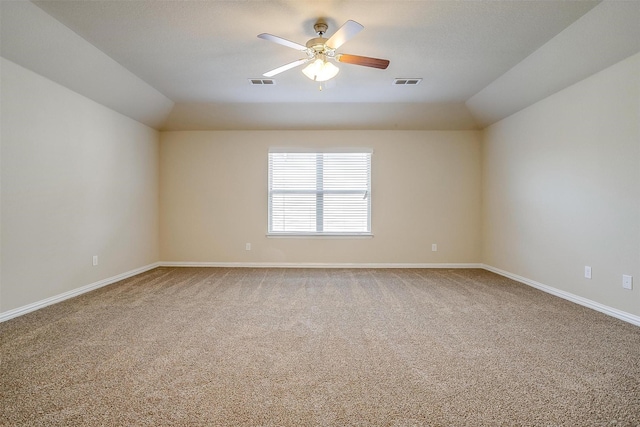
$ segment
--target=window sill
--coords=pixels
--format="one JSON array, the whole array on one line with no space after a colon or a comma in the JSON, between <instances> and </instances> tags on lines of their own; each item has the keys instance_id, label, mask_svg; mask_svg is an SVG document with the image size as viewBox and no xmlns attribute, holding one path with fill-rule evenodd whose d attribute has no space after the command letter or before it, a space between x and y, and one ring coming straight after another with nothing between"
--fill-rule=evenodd
<instances>
[{"instance_id":1,"label":"window sill","mask_svg":"<svg viewBox=\"0 0 640 427\"><path fill-rule=\"evenodd\" d=\"M371 233L304 233L267 233L266 236L268 238L301 238L324 239L363 239L372 238L375 236Z\"/></svg>"}]
</instances>

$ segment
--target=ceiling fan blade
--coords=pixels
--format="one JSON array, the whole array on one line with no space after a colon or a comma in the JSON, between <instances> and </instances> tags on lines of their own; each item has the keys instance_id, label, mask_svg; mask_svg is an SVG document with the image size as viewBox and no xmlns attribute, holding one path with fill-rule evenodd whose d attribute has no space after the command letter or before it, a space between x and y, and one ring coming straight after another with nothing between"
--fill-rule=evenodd
<instances>
[{"instance_id":1,"label":"ceiling fan blade","mask_svg":"<svg viewBox=\"0 0 640 427\"><path fill-rule=\"evenodd\" d=\"M352 20L348 20L329 38L325 44L332 49L336 49L343 45L347 41L349 40L362 30L364 27L360 24Z\"/></svg>"},{"instance_id":2,"label":"ceiling fan blade","mask_svg":"<svg viewBox=\"0 0 640 427\"><path fill-rule=\"evenodd\" d=\"M337 61L351 64L364 66L381 69L386 69L390 63L390 61L385 59L381 59L361 56L346 54L341 54L336 56Z\"/></svg>"},{"instance_id":3,"label":"ceiling fan blade","mask_svg":"<svg viewBox=\"0 0 640 427\"><path fill-rule=\"evenodd\" d=\"M309 57L304 59L301 59L288 64L282 66L263 74L263 76L268 77L272 77L278 74L306 63L310 61Z\"/></svg>"},{"instance_id":4,"label":"ceiling fan blade","mask_svg":"<svg viewBox=\"0 0 640 427\"><path fill-rule=\"evenodd\" d=\"M303 51L307 50L307 47L298 43L293 42L289 40L276 36L267 33L263 33L256 36L259 38L274 42L284 46Z\"/></svg>"}]
</instances>

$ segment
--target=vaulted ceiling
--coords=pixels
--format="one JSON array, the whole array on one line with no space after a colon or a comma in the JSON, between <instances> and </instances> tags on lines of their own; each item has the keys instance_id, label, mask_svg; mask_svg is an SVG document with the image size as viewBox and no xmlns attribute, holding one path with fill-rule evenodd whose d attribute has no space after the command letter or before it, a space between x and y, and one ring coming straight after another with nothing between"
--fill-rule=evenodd
<instances>
[{"instance_id":1,"label":"vaulted ceiling","mask_svg":"<svg viewBox=\"0 0 640 427\"><path fill-rule=\"evenodd\" d=\"M59 1L2 2L2 56L159 129L478 129L544 96L640 50L640 2L556 1L307 1L291 0L269 1ZM261 78L264 72L300 58L301 52L255 37L262 32L270 33L302 44L316 36L312 25L321 17L329 24L328 37L350 18L362 24L365 29L339 48L340 52L390 59L390 66L384 70L339 63L340 74L323 87L305 77L297 67L274 77L275 85L251 86L250 79ZM132 89L124 91L116 101L115 74L124 86L138 79L156 93L142 96ZM421 84L413 86L392 85L394 78L423 78ZM532 80L542 87L531 93ZM520 92L520 99L511 99Z\"/></svg>"}]
</instances>

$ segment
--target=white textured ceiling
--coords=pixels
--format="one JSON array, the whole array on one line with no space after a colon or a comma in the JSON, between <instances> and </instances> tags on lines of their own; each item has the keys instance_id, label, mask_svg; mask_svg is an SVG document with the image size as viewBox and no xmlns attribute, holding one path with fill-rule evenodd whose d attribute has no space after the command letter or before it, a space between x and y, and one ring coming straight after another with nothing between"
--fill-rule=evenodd
<instances>
[{"instance_id":1,"label":"white textured ceiling","mask_svg":"<svg viewBox=\"0 0 640 427\"><path fill-rule=\"evenodd\" d=\"M37 5L177 103L192 102L463 102L493 81L594 6L594 2L515 1L471 2L443 1L250 1L37 1ZM316 85L306 78L298 68L276 76L276 87L251 87L246 80L300 58L300 52L257 38L258 33L268 32L303 44L315 35L312 24L321 16L329 21L329 36L348 18L363 24L366 28L338 51L388 59L392 62L386 71L340 63L341 71L335 81L335 87L319 95ZM417 88L391 86L394 77L423 77L424 81Z\"/></svg>"},{"instance_id":2,"label":"white textured ceiling","mask_svg":"<svg viewBox=\"0 0 640 427\"><path fill-rule=\"evenodd\" d=\"M560 33L599 3L595 1L302 1L298 0L190 1L33 1L37 6L176 104L161 129L292 128L443 128L474 129L478 125L465 105L467 101ZM318 18L324 18L329 24L328 37L347 19L358 21L366 28L341 47L338 52L390 59L387 71L339 63L341 70L331 87L321 91L296 68L278 75L274 86L250 86L248 79L261 77L262 73L301 57L300 52L257 38L258 33L268 32L302 44L314 36L313 25ZM20 43L2 42L9 58L19 63L29 53L24 51L33 40L24 40ZM392 86L392 80L399 77L424 78L419 86Z\"/></svg>"}]
</instances>

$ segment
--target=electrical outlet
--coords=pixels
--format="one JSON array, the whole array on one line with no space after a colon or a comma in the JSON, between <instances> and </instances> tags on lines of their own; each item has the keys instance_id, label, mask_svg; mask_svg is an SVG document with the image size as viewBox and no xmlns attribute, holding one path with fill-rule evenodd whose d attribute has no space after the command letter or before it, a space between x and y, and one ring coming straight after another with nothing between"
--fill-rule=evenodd
<instances>
[{"instance_id":1,"label":"electrical outlet","mask_svg":"<svg viewBox=\"0 0 640 427\"><path fill-rule=\"evenodd\" d=\"M632 276L628 275L623 275L622 285L624 289L632 290L633 287Z\"/></svg>"},{"instance_id":2,"label":"electrical outlet","mask_svg":"<svg viewBox=\"0 0 640 427\"><path fill-rule=\"evenodd\" d=\"M245 246L245 250L250 251L251 249L251 243L246 243Z\"/></svg>"},{"instance_id":3,"label":"electrical outlet","mask_svg":"<svg viewBox=\"0 0 640 427\"><path fill-rule=\"evenodd\" d=\"M588 279L591 279L592 277L592 270L590 266L585 266L584 271L584 277Z\"/></svg>"},{"instance_id":4,"label":"electrical outlet","mask_svg":"<svg viewBox=\"0 0 640 427\"><path fill-rule=\"evenodd\" d=\"M96 255L94 256L93 257L93 266L97 266L98 264L98 256Z\"/></svg>"},{"instance_id":5,"label":"electrical outlet","mask_svg":"<svg viewBox=\"0 0 640 427\"><path fill-rule=\"evenodd\" d=\"M438 244L432 244L431 250L435 252L438 250L437 245Z\"/></svg>"}]
</instances>

